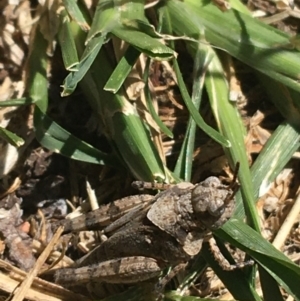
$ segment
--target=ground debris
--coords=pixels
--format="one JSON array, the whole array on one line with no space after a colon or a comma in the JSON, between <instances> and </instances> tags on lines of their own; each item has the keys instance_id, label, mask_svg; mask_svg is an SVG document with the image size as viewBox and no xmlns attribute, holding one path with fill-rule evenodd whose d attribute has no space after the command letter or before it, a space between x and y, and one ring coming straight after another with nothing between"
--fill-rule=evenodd
<instances>
[{"instance_id":1,"label":"ground debris","mask_svg":"<svg viewBox=\"0 0 300 301\"><path fill-rule=\"evenodd\" d=\"M35 258L33 254L32 245L32 238L28 234L24 232L20 226L23 222L21 218L22 214L19 204L16 203L13 207L7 210L3 208L0 209L0 232L4 239L5 247L7 250L7 259L12 262L25 271L29 271L35 263Z\"/></svg>"}]
</instances>

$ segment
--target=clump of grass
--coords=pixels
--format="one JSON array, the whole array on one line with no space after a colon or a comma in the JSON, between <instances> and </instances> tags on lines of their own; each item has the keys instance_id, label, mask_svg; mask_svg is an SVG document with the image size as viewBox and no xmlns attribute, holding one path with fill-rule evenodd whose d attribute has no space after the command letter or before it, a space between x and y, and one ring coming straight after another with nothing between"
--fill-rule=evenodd
<instances>
[{"instance_id":1,"label":"clump of grass","mask_svg":"<svg viewBox=\"0 0 300 301\"><path fill-rule=\"evenodd\" d=\"M198 127L212 139L221 144L231 166L240 163L239 181L241 185L237 198L237 208L233 219L214 234L222 241L228 242L246 252L258 265L262 296L256 291L255 268L229 272L222 271L215 263L207 248L203 248L202 255L206 261L199 260L177 287L184 291L208 263L227 287L233 297L239 300L284 300L280 288L300 301L299 267L261 236L259 218L255 206L261 187L272 182L299 147L299 105L297 100L300 91L299 76L299 54L297 50L282 46L290 44L290 36L251 17L247 9L238 2L233 2L230 10L223 12L211 3L207 4L197 0L179 1L161 1L151 9L153 25L145 18L144 2L99 1L92 16L82 1L64 1L58 7L40 7L35 14L39 18L33 30L27 66L27 98L12 100L0 105L16 105L35 104L34 115L34 125L37 140L45 147L72 159L119 168L126 168L136 179L171 183L191 180L196 131ZM244 141L246 133L236 103L229 101L229 87L224 67L231 56L255 69L271 100L285 119L272 134L252 166L249 166L247 152ZM60 45L65 68L69 73L62 84L62 96L71 95L78 85L83 92L85 99L93 110L112 149L112 153L106 153L82 141L52 120L47 114L48 103L47 48L54 41ZM160 120L151 98L148 76L151 60L168 60L172 62L179 90L190 115L185 135L174 170L168 168L162 146L161 132L172 138L173 134ZM175 50L176 40L184 42L194 62L194 73L191 96L182 77ZM199 112L205 88L217 128L207 124ZM128 80L134 71L138 75L136 79L142 87L141 94L145 99L142 112L139 100L133 102L134 93L127 92L133 87ZM178 291L167 295L170 300L185 300ZM19 139L6 133L6 140L19 144ZM128 293L131 297L140 298L138 288ZM139 68L137 62L143 57L144 67ZM46 12L47 8L52 20L48 23ZM50 23L56 25L54 35ZM112 297L106 300L116 300L120 297Z\"/></svg>"}]
</instances>

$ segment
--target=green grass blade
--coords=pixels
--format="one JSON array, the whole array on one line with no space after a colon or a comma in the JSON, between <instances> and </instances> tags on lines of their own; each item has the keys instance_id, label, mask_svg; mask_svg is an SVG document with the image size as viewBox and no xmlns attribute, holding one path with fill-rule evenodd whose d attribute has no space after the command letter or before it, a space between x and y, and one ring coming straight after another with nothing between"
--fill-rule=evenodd
<instances>
[{"instance_id":1,"label":"green grass blade","mask_svg":"<svg viewBox=\"0 0 300 301\"><path fill-rule=\"evenodd\" d=\"M283 301L285 300L282 295L275 279L271 277L269 273L262 267L258 265L258 270L259 272L262 290L264 298L264 301Z\"/></svg>"},{"instance_id":2,"label":"green grass blade","mask_svg":"<svg viewBox=\"0 0 300 301\"><path fill-rule=\"evenodd\" d=\"M244 133L245 131L240 117L234 102L230 102L228 98L229 93L227 80L226 80L222 66L217 56L215 55L212 60L211 64L209 65L205 82L212 108L219 130L231 143L231 147L225 150L231 160L232 169L238 161L240 164L240 170L238 176L241 187L240 189L243 197L245 210L247 214L247 220L253 228L260 232L259 220L255 206L255 200L253 196L253 189L250 172L244 140Z\"/></svg>"},{"instance_id":3,"label":"green grass blade","mask_svg":"<svg viewBox=\"0 0 300 301\"><path fill-rule=\"evenodd\" d=\"M46 53L47 43L44 39L39 30L37 28L32 52L30 54L28 64L30 65L27 85L30 98L37 104L34 113L34 125L37 139L41 144L49 149L74 159L81 160L92 163L103 164L109 164L118 168L118 163L115 158L103 153L73 136L54 122L45 114L48 106L48 82L46 74L47 66L47 57Z\"/></svg>"},{"instance_id":4,"label":"green grass blade","mask_svg":"<svg viewBox=\"0 0 300 301\"><path fill-rule=\"evenodd\" d=\"M291 158L294 153L299 149L300 145L300 136L298 131L297 131L287 123L284 123L279 126L268 140L266 144L260 153L258 157L254 163L251 169L255 190L254 192L257 197L265 193L265 191L269 184L273 182L274 180L282 170L287 163Z\"/></svg>"},{"instance_id":5,"label":"green grass blade","mask_svg":"<svg viewBox=\"0 0 300 301\"><path fill-rule=\"evenodd\" d=\"M100 36L95 38L89 42L87 49L87 51L83 54L83 58L82 58L77 66L77 71L71 72L70 73L64 80L62 96L67 96L71 94L76 88L78 83L81 81L88 71L93 63L99 52L104 43L106 38L104 36ZM63 47L63 45L60 46Z\"/></svg>"},{"instance_id":6,"label":"green grass blade","mask_svg":"<svg viewBox=\"0 0 300 301\"><path fill-rule=\"evenodd\" d=\"M300 135L292 126L285 122L283 124L279 125L268 140L257 158L251 168L252 181L253 185L253 194L256 201L264 192L266 188L279 174L295 152L300 148ZM241 199L241 194L237 194L236 198L237 200L237 204L234 216L241 219L245 217L243 205ZM284 147L285 145L289 145L289 147Z\"/></svg>"},{"instance_id":7,"label":"green grass blade","mask_svg":"<svg viewBox=\"0 0 300 301\"><path fill-rule=\"evenodd\" d=\"M160 41L161 37L155 30L145 17L144 10L144 1L140 0L136 1L129 1L121 4L118 8L120 12L119 25L115 27L112 31L113 34L122 40L125 41L150 57L159 60L170 59L175 56L175 52Z\"/></svg>"},{"instance_id":8,"label":"green grass blade","mask_svg":"<svg viewBox=\"0 0 300 301\"><path fill-rule=\"evenodd\" d=\"M28 97L23 97L25 98L12 99L0 102L0 107L19 106L33 104L34 102L34 100L33 100Z\"/></svg>"},{"instance_id":9,"label":"green grass blade","mask_svg":"<svg viewBox=\"0 0 300 301\"><path fill-rule=\"evenodd\" d=\"M215 55L212 60L211 64L209 65L205 82L215 120L220 131L231 143L231 147L224 150L231 162L232 169L238 161L240 164L240 168L238 176L241 187L239 188L244 199L238 198L240 207L243 199L243 206L245 209L248 223L257 231L260 231L260 224L255 205L255 200L253 194L253 189L251 175L248 163L246 149L244 143L245 131L235 103L229 101L229 93L228 84L224 74L223 68L217 56ZM240 293L237 287L233 286L231 292L238 300L240 296ZM219 277L222 277L222 281L226 281L226 273L223 274L219 272ZM233 271L237 273L231 273L237 277L238 277L238 271ZM252 294L251 290L247 293ZM212 48L209 49L214 52ZM229 282L228 285L232 285ZM253 298L257 298L254 295Z\"/></svg>"},{"instance_id":10,"label":"green grass blade","mask_svg":"<svg viewBox=\"0 0 300 301\"><path fill-rule=\"evenodd\" d=\"M85 100L89 102L94 112L99 118L99 122L103 128L103 131L111 144L114 154L118 156L120 160L137 179L148 181L153 181L157 180L169 182L174 182L174 178L164 165L151 139L150 134L146 127L143 123L135 108L126 97L126 93L121 89L115 94L108 92L103 89L113 71L113 68L109 59L102 48L88 71L80 82L80 86L85 96ZM72 26L74 33L77 50L79 53L84 51L85 38L78 29L77 24L73 22ZM88 45L98 37L91 39Z\"/></svg>"},{"instance_id":11,"label":"green grass blade","mask_svg":"<svg viewBox=\"0 0 300 301\"><path fill-rule=\"evenodd\" d=\"M114 93L114 94L118 92L129 74L138 58L140 57L141 52L135 48L131 46L129 46L124 55L120 60L117 66L113 71L107 82L104 87L104 90Z\"/></svg>"},{"instance_id":12,"label":"green grass blade","mask_svg":"<svg viewBox=\"0 0 300 301\"><path fill-rule=\"evenodd\" d=\"M180 281L180 284L178 288L177 287L177 292L181 293L186 291L197 282L197 281L201 275L205 270L207 267L207 263L203 257L204 256L202 256L198 254L193 261L192 264L186 272L186 274L184 278Z\"/></svg>"},{"instance_id":13,"label":"green grass blade","mask_svg":"<svg viewBox=\"0 0 300 301\"><path fill-rule=\"evenodd\" d=\"M115 7L115 1L109 0L107 1L99 1L97 5L95 15L93 16L93 20L90 31L89 30L87 38L84 44L88 45L93 38L101 36L105 36L112 31L112 29L119 23L121 9L118 9L118 7ZM75 28L75 23L74 26Z\"/></svg>"},{"instance_id":14,"label":"green grass blade","mask_svg":"<svg viewBox=\"0 0 300 301\"><path fill-rule=\"evenodd\" d=\"M231 18L233 12L217 13L219 20L225 17L228 22L218 22L212 22L208 21L209 18L208 13L203 10L199 11L199 16L193 15L198 10L192 10L188 9L183 3L178 3L174 1L167 2L167 6L170 18L174 27L175 32L179 35L182 35L184 31L188 36L195 37L199 36L199 33L203 30L203 26L207 24L214 27L216 31L216 24L222 24L219 29L220 40L214 40L215 44L222 47L222 39L228 39L227 35L232 39L232 45L229 47L235 47L239 44L238 40L234 40L234 35L236 34L234 24L239 28L241 26L236 24L237 23L236 18L232 18L235 20L233 24L227 17ZM236 212L237 216L243 215L243 207L241 203L241 196L239 193L237 196L237 210ZM258 30L260 25L259 21L254 21L258 31L254 34L254 38L259 39L257 43L255 41L254 44L260 43L261 48L263 42L259 36L257 37L260 31ZM274 88L269 91L273 91L274 95L282 96L286 88L282 88L283 91L278 91L278 83L277 86L274 82L273 87ZM298 116L294 113L298 110L292 109L286 109L286 114L294 114L290 117L295 121L299 120ZM275 34L277 38L283 42L282 39L286 39L286 35L281 33L275 30ZM247 175L245 181L245 185L249 186L250 180L247 172L242 171L242 175ZM289 98L288 101L290 108L298 101L296 97L291 100ZM270 166L270 161L273 158L272 154L268 158L264 156L268 164L263 166ZM263 25L266 33L267 36L270 30L274 31L274 29ZM281 98L282 108L287 103L284 97ZM210 29L209 25L205 31L205 35L208 40L208 33ZM287 55L295 55L296 53L289 51L284 53ZM203 16L208 18L205 22L200 22ZM193 50L196 46L190 43L189 45ZM212 8L212 14L219 9ZM223 34L223 28L226 28L227 34ZM228 23L232 25L232 28L227 28ZM281 64L281 68L285 68L285 64ZM252 22L247 19L248 25ZM295 144L296 138L291 145L295 145ZM280 152L286 152L286 150L280 150ZM273 165L278 165L274 161ZM177 26L181 23L182 27ZM245 166L243 163L241 168ZM299 68L296 68L298 73ZM241 16L238 13L237 16ZM267 48L267 45L263 46ZM229 49L225 49L230 52ZM236 148L240 150L240 147ZM267 167L266 170L270 170ZM291 150L290 154L293 152ZM176 3L176 6L173 5ZM232 35L232 31L234 32ZM242 183L242 187L244 186Z\"/></svg>"},{"instance_id":15,"label":"green grass blade","mask_svg":"<svg viewBox=\"0 0 300 301\"><path fill-rule=\"evenodd\" d=\"M196 124L193 118L190 116L188 123L187 129L181 149L174 171L177 175L185 181L190 181L192 172L192 165L194 150L196 130ZM200 106L204 84L204 81L207 68L211 61L212 57L210 52L208 52L206 47L199 44L198 50L195 56L194 69L193 91L192 94L192 101L198 112Z\"/></svg>"},{"instance_id":16,"label":"green grass blade","mask_svg":"<svg viewBox=\"0 0 300 301\"><path fill-rule=\"evenodd\" d=\"M46 115L41 112L38 107L35 110L35 115L34 119L36 130L36 138L42 145L48 149L72 159L95 164L108 165L118 169L120 169L120 163L116 157L116 156L106 154L100 151L69 133L52 120Z\"/></svg>"},{"instance_id":17,"label":"green grass blade","mask_svg":"<svg viewBox=\"0 0 300 301\"><path fill-rule=\"evenodd\" d=\"M66 10L62 9L60 13L60 18L61 24L60 29L58 33L58 39L61 46L63 45L63 47L61 47L62 55L62 56L64 63L65 68L70 71L78 71L77 66L79 62L75 43L70 26L70 20L68 15L67 14Z\"/></svg>"},{"instance_id":18,"label":"green grass blade","mask_svg":"<svg viewBox=\"0 0 300 301\"><path fill-rule=\"evenodd\" d=\"M10 131L4 128L0 127L0 138L7 142L16 147L20 147L21 146L25 143L24 139L23 139Z\"/></svg>"},{"instance_id":19,"label":"green grass blade","mask_svg":"<svg viewBox=\"0 0 300 301\"><path fill-rule=\"evenodd\" d=\"M182 2L174 0L166 2L175 33L180 36L185 35L192 37L197 38L199 29L204 27L206 40L210 43L226 51L231 55L263 73L281 82L295 90L300 91L299 75L300 63L298 59L299 54L298 51L287 49L290 37L286 34L253 18L232 9L224 13L212 4L208 4L202 7L200 3L193 0ZM195 44L190 46L196 48Z\"/></svg>"},{"instance_id":20,"label":"green grass blade","mask_svg":"<svg viewBox=\"0 0 300 301\"><path fill-rule=\"evenodd\" d=\"M26 88L28 92L30 98L39 108L41 112L46 113L48 106L48 93L47 67L47 57L46 53L47 47L47 41L43 37L37 26L35 38L27 63L29 67L29 73L27 76Z\"/></svg>"},{"instance_id":21,"label":"green grass blade","mask_svg":"<svg viewBox=\"0 0 300 301\"><path fill-rule=\"evenodd\" d=\"M80 29L77 24L73 22L69 25L74 37L77 50L81 55L80 61L77 67L77 71L70 73L66 78L64 82L62 95L66 96L72 93L88 71L93 63L103 45L103 44L107 42L107 35L117 24L119 15L118 10L115 9L113 1L107 1L104 6L102 1L100 1L97 6L95 16L94 16L92 25L85 43L86 43L85 49L82 40L83 35L80 33ZM76 38L81 40L80 42L76 41ZM63 45L60 46L63 48Z\"/></svg>"},{"instance_id":22,"label":"green grass blade","mask_svg":"<svg viewBox=\"0 0 300 301\"><path fill-rule=\"evenodd\" d=\"M236 300L259 301L263 301L258 295L254 288L248 280L247 277L242 270L235 270L230 272L228 271L224 271L220 266L215 260L211 252L210 248L205 244L202 249L201 254L209 264L214 271L222 281L233 296Z\"/></svg>"},{"instance_id":23,"label":"green grass blade","mask_svg":"<svg viewBox=\"0 0 300 301\"><path fill-rule=\"evenodd\" d=\"M147 107L153 119L159 127L161 131L167 135L168 137L173 138L173 134L166 126L161 120L157 113L156 112L152 102L148 81L149 76L149 72L150 60L149 58L146 63L146 65L143 78L144 82L146 83L144 89L145 96Z\"/></svg>"},{"instance_id":24,"label":"green grass blade","mask_svg":"<svg viewBox=\"0 0 300 301\"><path fill-rule=\"evenodd\" d=\"M232 219L223 226L223 227L215 232L218 236L236 246L251 256L256 261L277 281L279 285L283 286L286 291L293 296L296 300L300 300L300 288L298 280L300 276L300 267L296 265L280 251L276 249L267 241L261 237L258 233L242 222L236 219Z\"/></svg>"},{"instance_id":25,"label":"green grass blade","mask_svg":"<svg viewBox=\"0 0 300 301\"><path fill-rule=\"evenodd\" d=\"M158 38L154 38L147 34L147 33L131 27L122 25L114 28L112 33L120 39L125 41L150 57L157 60L165 60L170 59L175 56L175 52L171 49L163 44Z\"/></svg>"},{"instance_id":26,"label":"green grass blade","mask_svg":"<svg viewBox=\"0 0 300 301\"><path fill-rule=\"evenodd\" d=\"M289 88L271 79L263 74L257 74L260 81L270 99L282 115L293 127L300 132L300 100L299 102L300 97L300 93Z\"/></svg>"},{"instance_id":27,"label":"green grass blade","mask_svg":"<svg viewBox=\"0 0 300 301\"><path fill-rule=\"evenodd\" d=\"M90 27L85 18L81 10L75 0L63 0L64 7L65 7L68 13L71 17L80 27L83 31L86 31L90 29Z\"/></svg>"},{"instance_id":28,"label":"green grass blade","mask_svg":"<svg viewBox=\"0 0 300 301\"><path fill-rule=\"evenodd\" d=\"M137 0L135 1L129 1L121 2L115 1L116 5L118 5L118 9L120 12L121 19L124 20L128 19L129 20L142 20L146 22L147 22L147 18L145 16L145 6L144 8L145 3L144 0Z\"/></svg>"},{"instance_id":29,"label":"green grass blade","mask_svg":"<svg viewBox=\"0 0 300 301\"><path fill-rule=\"evenodd\" d=\"M142 179L146 181L155 181L156 179L172 181L165 172L165 168L152 142L148 131L144 125L133 105L120 93L115 94L102 90L105 84L112 71L112 69L106 56L103 52L100 52L97 58L91 68L92 79L84 79L81 86L84 92L90 89L90 83L94 82L100 98L94 99L90 103L92 107L99 115L108 133L114 148L119 155L124 161L128 168L137 179Z\"/></svg>"},{"instance_id":30,"label":"green grass blade","mask_svg":"<svg viewBox=\"0 0 300 301\"><path fill-rule=\"evenodd\" d=\"M229 147L230 145L229 141L213 128L207 125L192 102L182 77L178 64L176 60L173 61L173 62L176 75L178 81L178 85L182 96L185 103L189 111L197 125L208 135L213 139L222 145L226 147Z\"/></svg>"}]
</instances>

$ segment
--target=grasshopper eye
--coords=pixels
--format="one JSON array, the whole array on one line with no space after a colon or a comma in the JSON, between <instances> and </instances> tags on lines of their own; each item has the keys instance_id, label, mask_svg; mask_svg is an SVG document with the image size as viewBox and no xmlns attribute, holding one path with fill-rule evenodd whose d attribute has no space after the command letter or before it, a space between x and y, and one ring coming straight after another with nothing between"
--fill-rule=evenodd
<instances>
[{"instance_id":1,"label":"grasshopper eye","mask_svg":"<svg viewBox=\"0 0 300 301\"><path fill-rule=\"evenodd\" d=\"M207 208L208 211L210 215L218 217L222 215L224 213L225 209L224 202L222 201L223 204L219 207L216 208L215 206L211 206Z\"/></svg>"}]
</instances>

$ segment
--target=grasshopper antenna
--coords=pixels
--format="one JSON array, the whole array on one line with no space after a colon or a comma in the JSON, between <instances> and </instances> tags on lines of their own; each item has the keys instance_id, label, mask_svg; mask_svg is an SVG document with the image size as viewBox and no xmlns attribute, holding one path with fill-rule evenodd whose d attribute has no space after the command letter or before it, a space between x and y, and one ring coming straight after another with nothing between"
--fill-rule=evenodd
<instances>
[{"instance_id":1,"label":"grasshopper antenna","mask_svg":"<svg viewBox=\"0 0 300 301\"><path fill-rule=\"evenodd\" d=\"M233 180L232 181L228 187L228 190L232 190L232 193L228 194L225 200L224 199L224 204L228 204L233 198L237 192L240 186L237 180L239 170L240 166L240 164L241 163L237 162L235 168L233 176Z\"/></svg>"}]
</instances>

